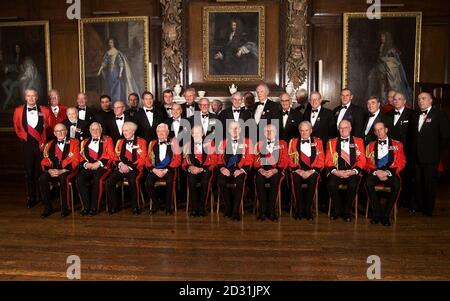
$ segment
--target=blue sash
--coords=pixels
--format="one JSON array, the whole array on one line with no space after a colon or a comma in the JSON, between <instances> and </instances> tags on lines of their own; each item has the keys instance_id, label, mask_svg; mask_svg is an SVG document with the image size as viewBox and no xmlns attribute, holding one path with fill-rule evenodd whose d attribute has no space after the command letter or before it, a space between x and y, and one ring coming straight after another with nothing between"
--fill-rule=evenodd
<instances>
[{"instance_id":1,"label":"blue sash","mask_svg":"<svg viewBox=\"0 0 450 301\"><path fill-rule=\"evenodd\" d=\"M376 163L378 169L379 168L385 167L389 160L388 155L387 153L385 156L380 159L378 159L377 164Z\"/></svg>"},{"instance_id":2,"label":"blue sash","mask_svg":"<svg viewBox=\"0 0 450 301\"><path fill-rule=\"evenodd\" d=\"M230 159L227 164L227 168L234 166L237 162L238 161L238 157L237 155L233 155Z\"/></svg>"},{"instance_id":3,"label":"blue sash","mask_svg":"<svg viewBox=\"0 0 450 301\"><path fill-rule=\"evenodd\" d=\"M156 164L155 163L155 168L159 169L163 169L167 167L169 165L170 161L170 157L166 155L166 157L160 162Z\"/></svg>"}]
</instances>

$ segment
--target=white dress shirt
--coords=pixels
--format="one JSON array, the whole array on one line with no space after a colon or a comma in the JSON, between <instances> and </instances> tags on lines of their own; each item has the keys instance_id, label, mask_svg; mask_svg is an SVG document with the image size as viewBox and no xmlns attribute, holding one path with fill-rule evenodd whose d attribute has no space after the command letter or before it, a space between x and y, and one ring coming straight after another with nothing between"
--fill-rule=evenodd
<instances>
[{"instance_id":1,"label":"white dress shirt","mask_svg":"<svg viewBox=\"0 0 450 301\"><path fill-rule=\"evenodd\" d=\"M167 151L167 143L164 143L159 145L159 157L160 161L163 161L165 159ZM158 144L159 143L162 141L158 140Z\"/></svg>"},{"instance_id":2,"label":"white dress shirt","mask_svg":"<svg viewBox=\"0 0 450 301\"><path fill-rule=\"evenodd\" d=\"M153 110L153 108L143 107L143 109L146 115L148 121L151 127L153 126L153 118L154 114L153 111L150 112L150 111L147 112L146 110Z\"/></svg>"},{"instance_id":3,"label":"white dress shirt","mask_svg":"<svg viewBox=\"0 0 450 301\"><path fill-rule=\"evenodd\" d=\"M300 151L306 155L307 157L311 157L311 138L308 138L309 143L302 143L303 138L300 138Z\"/></svg>"},{"instance_id":4,"label":"white dress shirt","mask_svg":"<svg viewBox=\"0 0 450 301\"><path fill-rule=\"evenodd\" d=\"M342 120L347 110L351 104L351 102L350 102L346 105L346 108L342 108L339 112L339 114L337 120L337 124L336 124L339 129L339 124Z\"/></svg>"},{"instance_id":5,"label":"white dress shirt","mask_svg":"<svg viewBox=\"0 0 450 301\"><path fill-rule=\"evenodd\" d=\"M59 112L59 106L52 106L51 109L54 115L57 116Z\"/></svg>"},{"instance_id":6,"label":"white dress shirt","mask_svg":"<svg viewBox=\"0 0 450 301\"><path fill-rule=\"evenodd\" d=\"M66 142L65 139L63 141L65 142L61 144L62 143L56 143L58 148L61 150L62 153L64 151L65 143Z\"/></svg>"},{"instance_id":7,"label":"white dress shirt","mask_svg":"<svg viewBox=\"0 0 450 301\"><path fill-rule=\"evenodd\" d=\"M208 130L209 120L209 113L205 113L201 112L201 118L203 130L203 133L206 134ZM208 114L207 118L202 116L204 114Z\"/></svg>"},{"instance_id":8,"label":"white dress shirt","mask_svg":"<svg viewBox=\"0 0 450 301\"><path fill-rule=\"evenodd\" d=\"M235 144L234 140L236 139L232 139L232 149L233 155L236 155L239 143L238 139L235 140L237 140Z\"/></svg>"},{"instance_id":9,"label":"white dress shirt","mask_svg":"<svg viewBox=\"0 0 450 301\"><path fill-rule=\"evenodd\" d=\"M232 111L234 120L237 121L239 120L240 112L241 108L238 108L232 107ZM239 110L239 112L235 112L234 110Z\"/></svg>"},{"instance_id":10,"label":"white dress shirt","mask_svg":"<svg viewBox=\"0 0 450 301\"><path fill-rule=\"evenodd\" d=\"M394 112L398 112L397 111L401 114L394 114L394 126L395 126L404 110L404 107L398 110L396 108Z\"/></svg>"},{"instance_id":11,"label":"white dress shirt","mask_svg":"<svg viewBox=\"0 0 450 301\"><path fill-rule=\"evenodd\" d=\"M320 106L316 109L318 110L317 112L313 112L311 111L310 122L314 128L315 123L317 120L318 116L320 112L321 106ZM314 109L310 109L312 110Z\"/></svg>"},{"instance_id":12,"label":"white dress shirt","mask_svg":"<svg viewBox=\"0 0 450 301\"><path fill-rule=\"evenodd\" d=\"M290 111L290 109L286 110L288 111L283 110L282 112L282 120L283 128L287 127L286 126L287 121ZM287 114L283 114L285 112L287 112Z\"/></svg>"},{"instance_id":13,"label":"white dress shirt","mask_svg":"<svg viewBox=\"0 0 450 301\"><path fill-rule=\"evenodd\" d=\"M260 103L257 107L255 111L255 115L254 118L256 123L259 124L259 122L261 118L267 99L266 99L262 102L258 102L263 104L261 105Z\"/></svg>"},{"instance_id":14,"label":"white dress shirt","mask_svg":"<svg viewBox=\"0 0 450 301\"><path fill-rule=\"evenodd\" d=\"M378 143L378 139L377 142L378 154L377 159L381 159L388 154L389 150L388 151L389 145L389 141L387 137L386 139L386 143L382 144Z\"/></svg>"},{"instance_id":15,"label":"white dress shirt","mask_svg":"<svg viewBox=\"0 0 450 301\"><path fill-rule=\"evenodd\" d=\"M430 107L425 110L422 111L426 111L426 114L422 114L422 112L419 117L418 131L420 131L427 116L431 108L432 107Z\"/></svg>"},{"instance_id":16,"label":"white dress shirt","mask_svg":"<svg viewBox=\"0 0 450 301\"><path fill-rule=\"evenodd\" d=\"M379 110L374 113L373 112L373 116L369 117L368 123L367 123L365 131L365 133L366 137L369 133L375 120L376 119L380 112L380 110Z\"/></svg>"},{"instance_id":17,"label":"white dress shirt","mask_svg":"<svg viewBox=\"0 0 450 301\"><path fill-rule=\"evenodd\" d=\"M122 135L122 128L125 121L125 117L123 113L121 116L114 116L119 118L122 117L122 119L116 119L115 121L118 128L119 134Z\"/></svg>"},{"instance_id":18,"label":"white dress shirt","mask_svg":"<svg viewBox=\"0 0 450 301\"><path fill-rule=\"evenodd\" d=\"M85 120L86 113L86 107L84 107L85 110L79 110L78 113L78 118L82 120Z\"/></svg>"},{"instance_id":19,"label":"white dress shirt","mask_svg":"<svg viewBox=\"0 0 450 301\"><path fill-rule=\"evenodd\" d=\"M36 110L28 111L28 106L26 107L27 113L27 124L34 128L37 126L38 122L38 110L36 106Z\"/></svg>"},{"instance_id":20,"label":"white dress shirt","mask_svg":"<svg viewBox=\"0 0 450 301\"><path fill-rule=\"evenodd\" d=\"M174 119L172 123L172 128L174 132L176 138L178 136L180 127L181 119L182 118L177 118L179 119Z\"/></svg>"}]
</instances>

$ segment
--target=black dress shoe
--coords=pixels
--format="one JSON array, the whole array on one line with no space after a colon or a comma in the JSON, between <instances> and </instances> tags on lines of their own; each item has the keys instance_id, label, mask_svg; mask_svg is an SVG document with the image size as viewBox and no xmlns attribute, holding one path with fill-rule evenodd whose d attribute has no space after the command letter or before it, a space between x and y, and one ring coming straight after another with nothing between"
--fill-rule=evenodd
<instances>
[{"instance_id":1,"label":"black dress shoe","mask_svg":"<svg viewBox=\"0 0 450 301\"><path fill-rule=\"evenodd\" d=\"M370 223L373 224L378 224L380 222L380 218L376 217L375 217L371 219Z\"/></svg>"},{"instance_id":2,"label":"black dress shoe","mask_svg":"<svg viewBox=\"0 0 450 301\"><path fill-rule=\"evenodd\" d=\"M386 218L383 218L382 222L383 226L391 226L390 218L388 217L384 217Z\"/></svg>"},{"instance_id":3,"label":"black dress shoe","mask_svg":"<svg viewBox=\"0 0 450 301\"><path fill-rule=\"evenodd\" d=\"M89 211L87 209L83 209L80 213L80 216L85 216L89 215Z\"/></svg>"},{"instance_id":4,"label":"black dress shoe","mask_svg":"<svg viewBox=\"0 0 450 301\"><path fill-rule=\"evenodd\" d=\"M313 217L309 215L305 215L304 217L308 222L312 222L313 221Z\"/></svg>"},{"instance_id":5,"label":"black dress shoe","mask_svg":"<svg viewBox=\"0 0 450 301\"><path fill-rule=\"evenodd\" d=\"M331 214L333 215L330 215L330 220L334 220L338 219L339 216L335 214Z\"/></svg>"},{"instance_id":6,"label":"black dress shoe","mask_svg":"<svg viewBox=\"0 0 450 301\"><path fill-rule=\"evenodd\" d=\"M408 212L411 214L415 214L417 211L416 210L411 208L410 210L409 208Z\"/></svg>"},{"instance_id":7,"label":"black dress shoe","mask_svg":"<svg viewBox=\"0 0 450 301\"><path fill-rule=\"evenodd\" d=\"M158 211L158 209L149 209L148 213L149 215L156 214Z\"/></svg>"},{"instance_id":8,"label":"black dress shoe","mask_svg":"<svg viewBox=\"0 0 450 301\"><path fill-rule=\"evenodd\" d=\"M428 212L424 212L422 215L426 217L432 217L432 213Z\"/></svg>"},{"instance_id":9,"label":"black dress shoe","mask_svg":"<svg viewBox=\"0 0 450 301\"><path fill-rule=\"evenodd\" d=\"M112 215L118 212L119 211L115 208L113 207L108 209L108 214L111 215Z\"/></svg>"},{"instance_id":10,"label":"black dress shoe","mask_svg":"<svg viewBox=\"0 0 450 301\"><path fill-rule=\"evenodd\" d=\"M240 221L240 215L239 214L235 214L232 216L232 220L236 221Z\"/></svg>"},{"instance_id":11,"label":"black dress shoe","mask_svg":"<svg viewBox=\"0 0 450 301\"><path fill-rule=\"evenodd\" d=\"M351 222L352 221L352 217L349 215L345 215L344 217L343 215L343 219L347 222Z\"/></svg>"},{"instance_id":12,"label":"black dress shoe","mask_svg":"<svg viewBox=\"0 0 450 301\"><path fill-rule=\"evenodd\" d=\"M173 214L173 210L171 209L167 209L165 212L166 215L172 215Z\"/></svg>"},{"instance_id":13,"label":"black dress shoe","mask_svg":"<svg viewBox=\"0 0 450 301\"><path fill-rule=\"evenodd\" d=\"M37 205L39 203L35 200L27 200L26 205L28 209L30 209Z\"/></svg>"},{"instance_id":14,"label":"black dress shoe","mask_svg":"<svg viewBox=\"0 0 450 301\"><path fill-rule=\"evenodd\" d=\"M225 213L224 216L226 218L232 218L232 214L230 213Z\"/></svg>"},{"instance_id":15,"label":"black dress shoe","mask_svg":"<svg viewBox=\"0 0 450 301\"><path fill-rule=\"evenodd\" d=\"M277 221L278 219L276 215L276 214L273 213L269 215L269 220L273 221Z\"/></svg>"},{"instance_id":16,"label":"black dress shoe","mask_svg":"<svg viewBox=\"0 0 450 301\"><path fill-rule=\"evenodd\" d=\"M205 217L206 215L205 211L199 211L197 214L197 216L201 217Z\"/></svg>"},{"instance_id":17,"label":"black dress shoe","mask_svg":"<svg viewBox=\"0 0 450 301\"><path fill-rule=\"evenodd\" d=\"M88 214L88 216L90 216L91 217L96 215L97 214L97 210L95 209L91 209Z\"/></svg>"},{"instance_id":18,"label":"black dress shoe","mask_svg":"<svg viewBox=\"0 0 450 301\"><path fill-rule=\"evenodd\" d=\"M257 216L257 220L264 221L266 217L265 216L264 214L258 214Z\"/></svg>"},{"instance_id":19,"label":"black dress shoe","mask_svg":"<svg viewBox=\"0 0 450 301\"><path fill-rule=\"evenodd\" d=\"M140 209L136 207L137 208L133 208L132 210L132 214L134 215L138 215L142 212L141 211Z\"/></svg>"},{"instance_id":20,"label":"black dress shoe","mask_svg":"<svg viewBox=\"0 0 450 301\"><path fill-rule=\"evenodd\" d=\"M193 217L197 216L198 213L196 212L198 211L192 210L189 215L189 216Z\"/></svg>"},{"instance_id":21,"label":"black dress shoe","mask_svg":"<svg viewBox=\"0 0 450 301\"><path fill-rule=\"evenodd\" d=\"M42 218L46 218L48 217L53 213L55 212L51 209L50 210L46 209L45 209L41 215Z\"/></svg>"},{"instance_id":22,"label":"black dress shoe","mask_svg":"<svg viewBox=\"0 0 450 301\"><path fill-rule=\"evenodd\" d=\"M68 217L66 216L70 215L71 211L67 209L62 209L61 214L62 217Z\"/></svg>"}]
</instances>

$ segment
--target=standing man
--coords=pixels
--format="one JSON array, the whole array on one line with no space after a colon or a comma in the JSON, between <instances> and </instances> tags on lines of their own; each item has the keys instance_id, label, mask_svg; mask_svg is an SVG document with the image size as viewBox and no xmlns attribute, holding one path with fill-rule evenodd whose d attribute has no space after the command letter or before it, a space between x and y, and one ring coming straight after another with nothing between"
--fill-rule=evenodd
<instances>
[{"instance_id":1,"label":"standing man","mask_svg":"<svg viewBox=\"0 0 450 301\"><path fill-rule=\"evenodd\" d=\"M45 107L37 105L38 94L35 89L28 89L24 92L26 104L16 108L14 112L13 120L15 132L18 138L22 141L22 145L24 157L23 162L24 162L27 187L27 193L28 197L26 202L27 208L31 208L39 202L40 196L38 188L38 180L41 173L41 167L42 153L46 140L46 128L49 127L50 117L50 111Z\"/></svg>"},{"instance_id":2,"label":"standing man","mask_svg":"<svg viewBox=\"0 0 450 301\"><path fill-rule=\"evenodd\" d=\"M439 176L438 167L442 150L447 146L449 139L449 123L448 116L443 112L432 106L432 95L426 92L423 92L418 95L418 105L421 111L419 116L415 118L413 142L413 156L415 164L415 197L412 205L411 211L421 211L424 216L432 216L435 204L436 192L436 186Z\"/></svg>"},{"instance_id":3,"label":"standing man","mask_svg":"<svg viewBox=\"0 0 450 301\"><path fill-rule=\"evenodd\" d=\"M406 107L406 97L401 93L396 93L394 96L394 102L393 102L395 109L388 112L387 114L393 121L393 125L389 131L389 136L393 139L399 141L403 144L403 148L406 159L406 166L400 174L403 187L413 187L414 172L413 151L413 146L412 146L414 131L414 124L417 114L418 113ZM399 200L399 205L407 208L411 208L411 201L413 193L412 189L401 189Z\"/></svg>"},{"instance_id":4,"label":"standing man","mask_svg":"<svg viewBox=\"0 0 450 301\"><path fill-rule=\"evenodd\" d=\"M173 91L169 89L167 89L163 91L163 103L164 101L163 107L164 119L166 119L172 117L172 108L174 103L173 98Z\"/></svg>"},{"instance_id":5,"label":"standing man","mask_svg":"<svg viewBox=\"0 0 450 301\"><path fill-rule=\"evenodd\" d=\"M291 108L292 102L289 94L283 92L280 96L280 100L281 108L280 112L281 114L279 139L283 140L287 143L298 134L298 126L302 120L303 116L301 112Z\"/></svg>"},{"instance_id":6,"label":"standing man","mask_svg":"<svg viewBox=\"0 0 450 301\"><path fill-rule=\"evenodd\" d=\"M114 112L111 108L111 98L107 95L103 95L101 96L100 97L100 105L101 109L95 113L93 120L94 121L99 122L102 126L102 127L107 133L108 129L108 123L110 119L114 117Z\"/></svg>"},{"instance_id":7,"label":"standing man","mask_svg":"<svg viewBox=\"0 0 450 301\"><path fill-rule=\"evenodd\" d=\"M268 98L269 92L270 92L268 86L264 83L262 83L257 86L256 90L258 101L256 102L253 110L254 114L254 118L257 125L259 125L260 121L263 119L267 120L267 124L271 123L272 120L280 121L280 106L276 103Z\"/></svg>"},{"instance_id":8,"label":"standing man","mask_svg":"<svg viewBox=\"0 0 450 301\"><path fill-rule=\"evenodd\" d=\"M245 122L253 117L250 111L245 109L242 105L243 97L241 92L235 92L231 97L232 106L224 110L220 113L219 118L222 122L222 126L224 129L224 137L226 136L227 126L227 120L229 122L233 121L240 122L238 121ZM248 137L248 131L245 131L245 136Z\"/></svg>"},{"instance_id":9,"label":"standing man","mask_svg":"<svg viewBox=\"0 0 450 301\"><path fill-rule=\"evenodd\" d=\"M219 120L217 116L213 113L209 113L210 105L208 98L201 98L198 104L200 111L197 111L188 119L192 128L195 125L201 125L203 129L203 133L207 136L213 133L218 125Z\"/></svg>"},{"instance_id":10,"label":"standing man","mask_svg":"<svg viewBox=\"0 0 450 301\"><path fill-rule=\"evenodd\" d=\"M133 119L134 119L135 114L141 110L141 109L139 106L139 96L138 94L133 92L128 97L128 104L129 108L125 111L126 116L127 115Z\"/></svg>"},{"instance_id":11,"label":"standing man","mask_svg":"<svg viewBox=\"0 0 450 301\"><path fill-rule=\"evenodd\" d=\"M179 142L181 139L181 134L188 131L184 128L189 125L189 121L181 117L182 115L182 108L180 104L174 103L172 106L172 117L166 119L164 122L168 125L169 129L169 138L174 138L178 140Z\"/></svg>"},{"instance_id":12,"label":"standing man","mask_svg":"<svg viewBox=\"0 0 450 301\"><path fill-rule=\"evenodd\" d=\"M387 96L387 103L382 106L381 108L381 112L383 113L387 113L392 111L395 109L394 98L396 93L397 95L397 91L393 90L389 90Z\"/></svg>"},{"instance_id":13,"label":"standing man","mask_svg":"<svg viewBox=\"0 0 450 301\"><path fill-rule=\"evenodd\" d=\"M53 128L57 123L61 123L66 117L66 112L67 108L66 106L59 103L60 101L60 97L59 92L55 89L53 89L49 91L49 105L48 107L52 114L50 114L50 122L49 126L47 130L47 135L48 137L52 137L53 133Z\"/></svg>"},{"instance_id":14,"label":"standing man","mask_svg":"<svg viewBox=\"0 0 450 301\"><path fill-rule=\"evenodd\" d=\"M143 104L143 108L136 114L134 119L138 126L137 136L145 139L148 143L156 138L156 128L159 124L163 122L164 118L164 114L161 108L154 105L154 98L152 92L145 91L142 95Z\"/></svg>"},{"instance_id":15,"label":"standing man","mask_svg":"<svg viewBox=\"0 0 450 301\"><path fill-rule=\"evenodd\" d=\"M44 172L39 178L39 183L45 209L41 215L41 217L45 218L51 215L53 212L50 195L50 182L55 180L59 182L60 186L61 206L61 216L65 217L70 214L69 207L69 183L76 174L80 158L80 154L79 141L75 139L66 139L67 134L67 130L63 124L59 123L54 126L54 135L56 139L52 140L45 145L44 154L41 165Z\"/></svg>"},{"instance_id":16,"label":"standing man","mask_svg":"<svg viewBox=\"0 0 450 301\"><path fill-rule=\"evenodd\" d=\"M347 222L352 221L351 212L351 208L358 189L361 174L365 167L366 163L364 144L362 139L351 135L352 129L350 121L343 119L339 125L339 138L334 138L329 140L327 146L325 164L329 171L329 174L327 187L331 198L334 204L334 210L329 219L334 220L341 216ZM344 199L340 196L339 184L346 184L347 188Z\"/></svg>"},{"instance_id":17,"label":"standing man","mask_svg":"<svg viewBox=\"0 0 450 301\"><path fill-rule=\"evenodd\" d=\"M362 108L352 103L353 97L352 93L349 89L345 88L341 90L341 105L337 106L333 111L333 115L335 119L335 124L334 137L336 137L340 134L338 132L340 122L343 120L348 120L351 124L352 131L351 135L362 138L364 137L364 118L365 114Z\"/></svg>"},{"instance_id":18,"label":"standing man","mask_svg":"<svg viewBox=\"0 0 450 301\"><path fill-rule=\"evenodd\" d=\"M106 121L106 132L112 139L115 144L120 138L123 138L123 127L124 123L128 121L132 121L130 116L125 115L125 105L123 101L117 99L113 106L113 116L110 116Z\"/></svg>"},{"instance_id":19,"label":"standing man","mask_svg":"<svg viewBox=\"0 0 450 301\"><path fill-rule=\"evenodd\" d=\"M388 138L388 129L383 122L379 121L374 124L374 129L377 140L370 142L366 149L366 170L368 174L365 185L366 190L369 196L373 210L373 217L370 223L375 224L380 222L386 226L390 226L390 214L393 207L398 198L401 187L400 173L405 166L406 161L403 150L403 146L401 142ZM383 211L380 200L375 190L375 186L381 183L391 187L391 192Z\"/></svg>"},{"instance_id":20,"label":"standing man","mask_svg":"<svg viewBox=\"0 0 450 301\"><path fill-rule=\"evenodd\" d=\"M333 114L330 110L322 106L322 97L320 93L316 91L311 93L309 102L310 106L306 110L302 120L307 121L312 125L312 136L322 139L323 145L327 144L328 140L334 131Z\"/></svg>"},{"instance_id":21,"label":"standing man","mask_svg":"<svg viewBox=\"0 0 450 301\"><path fill-rule=\"evenodd\" d=\"M211 103L211 109L212 113L216 114L218 116L222 111L223 106L222 102L218 99L214 99Z\"/></svg>"},{"instance_id":22,"label":"standing man","mask_svg":"<svg viewBox=\"0 0 450 301\"><path fill-rule=\"evenodd\" d=\"M186 119L187 119L194 115L194 112L199 110L199 106L198 105L195 101L196 96L196 92L195 88L190 87L188 88L187 88L184 94L185 101L186 102L181 105L182 107L182 117Z\"/></svg>"},{"instance_id":23,"label":"standing man","mask_svg":"<svg viewBox=\"0 0 450 301\"><path fill-rule=\"evenodd\" d=\"M89 125L93 122L93 120L96 110L88 106L87 105L87 94L80 92L77 96L77 100L78 118L87 122L88 126Z\"/></svg>"},{"instance_id":24,"label":"standing man","mask_svg":"<svg viewBox=\"0 0 450 301\"><path fill-rule=\"evenodd\" d=\"M392 127L392 121L389 116L386 115L380 111L380 107L381 103L379 98L375 96L368 98L367 103L368 114L365 118L364 135L364 141L366 145L370 142L377 139L375 134L373 130L373 125L379 121L383 122L388 129Z\"/></svg>"},{"instance_id":25,"label":"standing man","mask_svg":"<svg viewBox=\"0 0 450 301\"><path fill-rule=\"evenodd\" d=\"M78 110L74 107L69 107L66 112L67 112L67 119L66 119L61 123L65 125L65 126L67 130L67 139L76 139L80 141L88 137L89 135L87 122L78 118Z\"/></svg>"}]
</instances>

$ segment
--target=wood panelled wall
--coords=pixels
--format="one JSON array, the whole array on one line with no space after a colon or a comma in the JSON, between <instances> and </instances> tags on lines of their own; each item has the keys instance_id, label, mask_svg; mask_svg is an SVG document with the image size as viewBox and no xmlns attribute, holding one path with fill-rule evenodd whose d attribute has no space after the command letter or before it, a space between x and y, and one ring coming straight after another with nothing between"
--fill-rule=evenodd
<instances>
[{"instance_id":1,"label":"wood panelled wall","mask_svg":"<svg viewBox=\"0 0 450 301\"><path fill-rule=\"evenodd\" d=\"M314 66L314 62L323 59L323 98L329 100L328 107L333 107L339 103L339 96L341 87L342 69L342 13L347 12L365 12L368 6L364 0L312 0L310 26L312 44L309 48L312 50L310 66ZM426 1L420 0L388 0L389 4L403 4L403 6L394 8L382 8L382 11L422 11L422 28L420 82L449 83L450 67L449 61L450 55L450 2L446 0L430 0ZM313 70L311 78L315 78ZM314 87L312 82L310 87ZM387 1L381 1L382 4Z\"/></svg>"}]
</instances>

